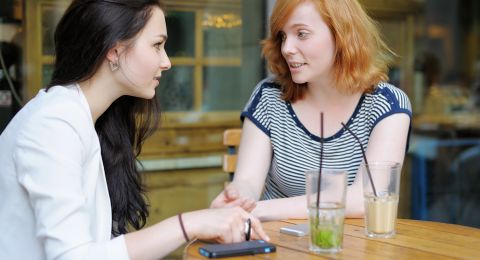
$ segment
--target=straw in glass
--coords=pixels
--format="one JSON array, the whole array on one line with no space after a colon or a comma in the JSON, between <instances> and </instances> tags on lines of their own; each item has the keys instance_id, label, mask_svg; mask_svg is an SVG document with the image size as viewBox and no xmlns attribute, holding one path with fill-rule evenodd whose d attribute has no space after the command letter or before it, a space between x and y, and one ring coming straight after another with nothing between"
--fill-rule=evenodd
<instances>
[{"instance_id":1,"label":"straw in glass","mask_svg":"<svg viewBox=\"0 0 480 260\"><path fill-rule=\"evenodd\" d=\"M318 216L318 211L320 207L320 199L321 179L322 173L323 153L323 112L321 112L320 115L320 138L321 136L320 145L320 152L319 169L319 173L317 185L317 199L316 204L317 210L317 214Z\"/></svg>"},{"instance_id":2,"label":"straw in glass","mask_svg":"<svg viewBox=\"0 0 480 260\"><path fill-rule=\"evenodd\" d=\"M371 173L367 159L363 146L360 140L342 121L341 125L356 139L360 146L361 150L365 163L365 164L370 182L372 187L373 191L375 197L378 197L373 181L371 174Z\"/></svg>"}]
</instances>

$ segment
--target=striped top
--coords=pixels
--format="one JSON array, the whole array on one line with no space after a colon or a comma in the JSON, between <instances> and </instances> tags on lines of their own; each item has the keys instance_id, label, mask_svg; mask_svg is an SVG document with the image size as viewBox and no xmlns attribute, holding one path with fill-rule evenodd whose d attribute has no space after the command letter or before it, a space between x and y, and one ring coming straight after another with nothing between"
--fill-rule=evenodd
<instances>
[{"instance_id":1,"label":"striped top","mask_svg":"<svg viewBox=\"0 0 480 260\"><path fill-rule=\"evenodd\" d=\"M309 132L297 117L290 103L285 101L281 97L282 93L280 87L270 79L265 79L256 86L241 116L242 121L246 116L260 129L269 136L272 144L273 152L272 160L266 181L263 199L271 199L297 196L305 194L305 170L318 169L320 153L320 137ZM411 117L412 115L410 101L403 91L387 83L379 83L373 93L363 94L358 103L347 125L359 138L365 150L371 133L377 123L387 116L397 113L405 113ZM342 128L334 135L324 139L323 168L343 169L348 171L348 184L352 185L363 158L360 147L354 137Z\"/></svg>"}]
</instances>

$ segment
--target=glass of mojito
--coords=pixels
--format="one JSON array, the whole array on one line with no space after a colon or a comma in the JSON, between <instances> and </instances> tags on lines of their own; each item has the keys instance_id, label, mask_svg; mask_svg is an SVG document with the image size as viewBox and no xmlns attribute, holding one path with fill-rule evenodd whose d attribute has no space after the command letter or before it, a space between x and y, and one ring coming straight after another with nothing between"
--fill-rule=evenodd
<instances>
[{"instance_id":1,"label":"glass of mojito","mask_svg":"<svg viewBox=\"0 0 480 260\"><path fill-rule=\"evenodd\" d=\"M322 169L321 173L317 170L311 170L306 172L306 189L308 213L308 219L310 235L309 248L312 252L319 253L335 253L341 251L343 242L343 232L345 208L345 199L347 183L347 172L342 170Z\"/></svg>"}]
</instances>

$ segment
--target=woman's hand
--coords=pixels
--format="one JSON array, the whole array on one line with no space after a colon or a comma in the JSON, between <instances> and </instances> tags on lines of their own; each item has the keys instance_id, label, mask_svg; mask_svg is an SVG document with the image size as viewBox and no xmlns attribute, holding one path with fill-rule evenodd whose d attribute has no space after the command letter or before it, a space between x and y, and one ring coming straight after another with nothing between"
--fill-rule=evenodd
<instances>
[{"instance_id":1,"label":"woman's hand","mask_svg":"<svg viewBox=\"0 0 480 260\"><path fill-rule=\"evenodd\" d=\"M245 241L245 223L249 218L251 222L252 239L262 239L269 242L269 238L263 229L259 220L244 210L240 207L230 207L228 208L208 209L191 212L183 214L183 218L185 226L185 230L190 238L194 237L199 239L212 240L212 239L220 243L229 243Z\"/></svg>"},{"instance_id":2,"label":"woman's hand","mask_svg":"<svg viewBox=\"0 0 480 260\"><path fill-rule=\"evenodd\" d=\"M214 208L237 207L242 207L245 211L250 212L256 207L256 201L250 198L245 197L241 197L238 189L233 185L229 184L211 203L210 208Z\"/></svg>"}]
</instances>

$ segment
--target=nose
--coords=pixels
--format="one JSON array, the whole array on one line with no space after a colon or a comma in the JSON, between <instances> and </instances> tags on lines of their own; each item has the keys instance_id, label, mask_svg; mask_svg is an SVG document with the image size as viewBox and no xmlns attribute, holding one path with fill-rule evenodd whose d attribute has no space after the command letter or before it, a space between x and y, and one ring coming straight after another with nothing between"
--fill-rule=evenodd
<instances>
[{"instance_id":1,"label":"nose","mask_svg":"<svg viewBox=\"0 0 480 260\"><path fill-rule=\"evenodd\" d=\"M281 50L283 56L289 56L295 54L296 54L297 51L294 40L293 39L289 39L289 37L286 37L282 43Z\"/></svg>"},{"instance_id":2,"label":"nose","mask_svg":"<svg viewBox=\"0 0 480 260\"><path fill-rule=\"evenodd\" d=\"M160 67L162 71L169 70L171 67L171 63L169 58L167 54L164 49L163 54L161 57L161 60Z\"/></svg>"}]
</instances>

